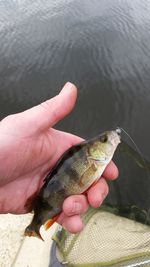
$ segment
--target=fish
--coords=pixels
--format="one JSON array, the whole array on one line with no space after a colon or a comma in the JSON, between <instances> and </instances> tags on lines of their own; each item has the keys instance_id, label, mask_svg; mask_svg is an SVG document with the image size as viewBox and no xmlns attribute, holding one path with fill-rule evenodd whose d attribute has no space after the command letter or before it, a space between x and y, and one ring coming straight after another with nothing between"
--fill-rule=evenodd
<instances>
[{"instance_id":1,"label":"fish","mask_svg":"<svg viewBox=\"0 0 150 267\"><path fill-rule=\"evenodd\" d=\"M61 157L56 164L48 174L44 180L44 183L37 196L33 204L33 209L34 215L32 220L30 224L26 227L25 232L25 236L32 236L37 237L43 240L40 232L40 228L43 224L46 230L56 221L62 210L63 203L65 199L69 196L73 195L82 194L86 192L93 184L97 182L107 166L111 160L118 145L121 141L121 132L119 128L115 129L117 130L107 131L89 140L84 141L69 148Z\"/></svg>"}]
</instances>

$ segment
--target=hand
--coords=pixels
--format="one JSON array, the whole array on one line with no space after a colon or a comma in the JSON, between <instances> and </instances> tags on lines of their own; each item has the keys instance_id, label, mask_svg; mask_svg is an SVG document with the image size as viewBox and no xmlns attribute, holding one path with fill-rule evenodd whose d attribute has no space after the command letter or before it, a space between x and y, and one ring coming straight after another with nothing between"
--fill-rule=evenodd
<instances>
[{"instance_id":1,"label":"hand","mask_svg":"<svg viewBox=\"0 0 150 267\"><path fill-rule=\"evenodd\" d=\"M73 84L67 83L59 94L53 98L39 105L20 113L14 115L10 115L0 122L0 213L12 213L19 214L28 212L27 203L28 199L32 199L42 186L43 180L48 172L66 149L82 140L81 138L68 133L56 130L52 128L55 124L69 113L72 109L74 107L77 95L77 89ZM66 199L63 206L63 211L57 221L62 224L65 228L71 232L77 232L81 230L83 226L80 218L80 214L86 211L89 204L94 207L98 207L102 202L108 192L108 187L104 178L101 178L98 183L88 190L87 197L82 195L72 196ZM112 161L103 174L104 177L110 179L116 179L118 172L117 168Z\"/></svg>"}]
</instances>

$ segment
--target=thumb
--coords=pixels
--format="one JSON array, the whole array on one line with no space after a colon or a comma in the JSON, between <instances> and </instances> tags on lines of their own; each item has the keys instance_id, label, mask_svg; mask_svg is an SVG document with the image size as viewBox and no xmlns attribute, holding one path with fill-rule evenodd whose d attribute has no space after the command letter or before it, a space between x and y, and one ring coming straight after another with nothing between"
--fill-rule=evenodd
<instances>
[{"instance_id":1,"label":"thumb","mask_svg":"<svg viewBox=\"0 0 150 267\"><path fill-rule=\"evenodd\" d=\"M67 82L61 91L58 95L38 105L21 113L22 114L24 119L24 123L28 122L28 127L34 127L34 130L43 130L47 128L51 127L63 118L68 114L70 113L74 106L76 101L77 95L77 89L75 85L69 82Z\"/></svg>"}]
</instances>

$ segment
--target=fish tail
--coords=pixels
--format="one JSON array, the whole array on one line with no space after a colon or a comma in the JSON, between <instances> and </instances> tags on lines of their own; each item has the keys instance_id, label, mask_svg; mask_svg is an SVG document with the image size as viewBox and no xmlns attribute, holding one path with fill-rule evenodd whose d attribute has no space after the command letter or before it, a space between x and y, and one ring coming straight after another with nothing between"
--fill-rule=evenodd
<instances>
[{"instance_id":1,"label":"fish tail","mask_svg":"<svg viewBox=\"0 0 150 267\"><path fill-rule=\"evenodd\" d=\"M30 225L26 227L24 234L26 236L32 237L30 236L36 237L42 240L43 241L44 241L40 233L40 227L36 226L31 223Z\"/></svg>"}]
</instances>

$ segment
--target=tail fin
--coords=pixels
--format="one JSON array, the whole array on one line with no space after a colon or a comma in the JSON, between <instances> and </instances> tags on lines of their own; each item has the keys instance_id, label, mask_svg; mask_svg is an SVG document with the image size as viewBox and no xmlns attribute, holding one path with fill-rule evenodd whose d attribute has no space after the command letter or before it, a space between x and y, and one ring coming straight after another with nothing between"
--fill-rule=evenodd
<instances>
[{"instance_id":1,"label":"tail fin","mask_svg":"<svg viewBox=\"0 0 150 267\"><path fill-rule=\"evenodd\" d=\"M30 236L36 237L42 240L43 241L44 241L40 233L40 228L38 227L34 227L36 226L32 225L32 223L28 226L27 227L25 230L24 235L27 236L32 237Z\"/></svg>"}]
</instances>

